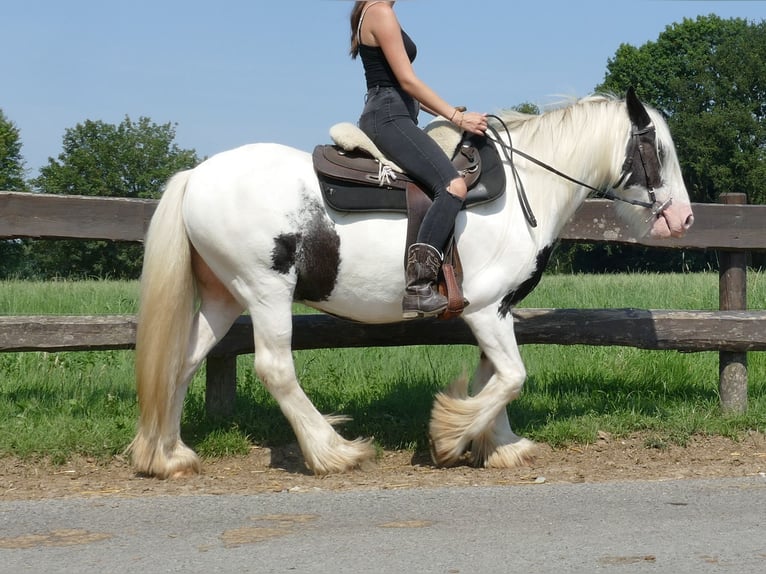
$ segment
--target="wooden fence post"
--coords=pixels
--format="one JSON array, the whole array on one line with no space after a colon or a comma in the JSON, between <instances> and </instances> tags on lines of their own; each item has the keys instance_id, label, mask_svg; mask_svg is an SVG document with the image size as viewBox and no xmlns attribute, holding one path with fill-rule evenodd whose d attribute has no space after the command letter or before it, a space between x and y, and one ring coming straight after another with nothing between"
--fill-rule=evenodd
<instances>
[{"instance_id":1,"label":"wooden fence post","mask_svg":"<svg viewBox=\"0 0 766 574\"><path fill-rule=\"evenodd\" d=\"M236 373L237 355L218 355L210 354L206 360L206 386L205 405L207 415L213 417L228 417L234 414L236 398Z\"/></svg>"},{"instance_id":2,"label":"wooden fence post","mask_svg":"<svg viewBox=\"0 0 766 574\"><path fill-rule=\"evenodd\" d=\"M731 352L721 351L719 355L719 391L721 408L724 412L735 413L744 413L747 409L747 391L748 383L747 352ZM747 252L739 252L719 251L719 310L747 310ZM746 193L727 193L720 196L721 203L728 205L742 205L747 203Z\"/></svg>"}]
</instances>

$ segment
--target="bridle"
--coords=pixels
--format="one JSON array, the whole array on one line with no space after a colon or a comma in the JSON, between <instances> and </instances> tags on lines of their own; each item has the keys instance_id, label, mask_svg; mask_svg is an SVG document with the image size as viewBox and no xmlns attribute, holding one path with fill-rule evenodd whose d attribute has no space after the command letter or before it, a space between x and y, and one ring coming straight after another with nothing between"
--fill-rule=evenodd
<instances>
[{"instance_id":1,"label":"bridle","mask_svg":"<svg viewBox=\"0 0 766 574\"><path fill-rule=\"evenodd\" d=\"M656 129L652 122L641 128L632 123L630 137L626 150L626 155L619 179L607 190L599 189L566 174L546 163L514 147L509 129L506 124L500 117L491 114L487 116L499 122L506 134L508 141L507 145L493 126L489 125L487 138L503 151L503 155L508 162L515 181L519 200L527 220L531 227L537 227L537 222L527 199L525 189L514 162L513 155L517 155L560 177L594 192L605 199L619 201L652 210L646 222L661 215L672 203L672 197L659 205L654 190L663 185L660 173L660 165L656 143ZM620 197L614 193L615 189L631 187L635 185L641 185L647 190L649 201L644 201ZM641 171L633 171L636 163L641 164ZM639 161L635 162L637 156Z\"/></svg>"}]
</instances>

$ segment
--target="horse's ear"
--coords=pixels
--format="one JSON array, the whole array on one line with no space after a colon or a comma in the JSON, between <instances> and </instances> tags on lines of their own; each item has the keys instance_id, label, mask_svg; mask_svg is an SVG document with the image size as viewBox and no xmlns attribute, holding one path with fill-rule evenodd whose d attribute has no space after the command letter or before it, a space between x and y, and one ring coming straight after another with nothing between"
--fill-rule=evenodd
<instances>
[{"instance_id":1,"label":"horse's ear","mask_svg":"<svg viewBox=\"0 0 766 574\"><path fill-rule=\"evenodd\" d=\"M651 123L651 119L643 104L640 101L636 95L634 88L632 86L628 88L626 96L626 101L629 117L632 123L641 129L647 126Z\"/></svg>"}]
</instances>

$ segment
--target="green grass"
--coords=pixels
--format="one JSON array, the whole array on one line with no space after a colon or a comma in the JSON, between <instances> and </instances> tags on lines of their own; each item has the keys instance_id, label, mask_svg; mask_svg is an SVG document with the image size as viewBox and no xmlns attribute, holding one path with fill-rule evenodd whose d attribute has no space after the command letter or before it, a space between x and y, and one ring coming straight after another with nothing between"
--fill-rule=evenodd
<instances>
[{"instance_id":1,"label":"green grass","mask_svg":"<svg viewBox=\"0 0 766 574\"><path fill-rule=\"evenodd\" d=\"M749 411L743 415L721 416L718 404L718 353L683 354L616 347L529 345L521 347L529 377L523 394L509 407L513 426L522 435L555 445L592 442L600 430L619 436L643 431L652 445L683 444L695 433L737 437L749 429L766 431L766 353L749 353ZM127 351L53 353L0 353L0 456L49 457L61 463L76 454L105 460L124 449L133 436L137 414L133 381L133 352ZM381 448L427 449L426 431L433 394L465 370L471 373L479 356L472 346L424 347L323 350L295 352L296 369L307 393L322 412L344 414L353 417L341 430L346 437L373 436ZM718 274L667 275L546 276L537 290L523 304L527 307L613 307L715 309L718 305ZM206 457L246 453L252 443L275 445L294 441L291 429L252 371L252 355L238 358L237 412L228 420L211 420L204 411L204 372L198 373L187 398L182 429L183 437ZM107 314L136 312L137 283L103 281L34 283L10 281L0 283L0 314ZM763 273L749 273L748 296L750 308L766 308L766 280Z\"/></svg>"},{"instance_id":2,"label":"green grass","mask_svg":"<svg viewBox=\"0 0 766 574\"><path fill-rule=\"evenodd\" d=\"M139 287L137 282L119 281L25 281L7 280L0 282L0 315L25 315L42 314L57 315L87 315L132 314L137 312L137 307Z\"/></svg>"}]
</instances>

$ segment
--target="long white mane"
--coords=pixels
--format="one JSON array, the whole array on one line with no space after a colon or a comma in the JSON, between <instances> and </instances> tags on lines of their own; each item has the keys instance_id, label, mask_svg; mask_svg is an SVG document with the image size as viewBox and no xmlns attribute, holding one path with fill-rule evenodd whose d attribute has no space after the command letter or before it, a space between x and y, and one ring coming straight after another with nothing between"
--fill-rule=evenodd
<instances>
[{"instance_id":1,"label":"long white mane","mask_svg":"<svg viewBox=\"0 0 766 574\"><path fill-rule=\"evenodd\" d=\"M505 110L497 114L511 131L515 134L517 144L526 146L533 142L536 150L543 154L546 149L559 151L566 149L577 150L580 141L586 137L592 139L594 134L603 128L613 131L620 120L629 127L627 115L618 98L606 95L591 95L574 101L568 101L547 110L540 114L529 114L511 110ZM571 153L569 158L558 153L556 167L562 171L573 170L581 158L575 153ZM601 155L597 157L600 164L588 166L588 172L605 173L614 167L613 158ZM493 126L498 129L497 121Z\"/></svg>"},{"instance_id":2,"label":"long white mane","mask_svg":"<svg viewBox=\"0 0 766 574\"><path fill-rule=\"evenodd\" d=\"M539 142L544 145L557 145L556 149L569 147L570 139L581 134L591 135L602 126L613 128L615 120L622 120L629 126L624 106L620 105L623 101L620 97L610 94L594 94L578 99L568 99L546 107L545 111L540 114L523 113L512 109L504 110L497 114L512 132L517 132L520 140ZM649 107L645 107L656 129L658 142L667 164L674 165L678 162L671 135L666 123L659 112ZM612 164L593 166L600 171L607 171ZM611 158L602 155L603 162L610 162ZM615 117L604 114L604 110L610 110Z\"/></svg>"}]
</instances>

